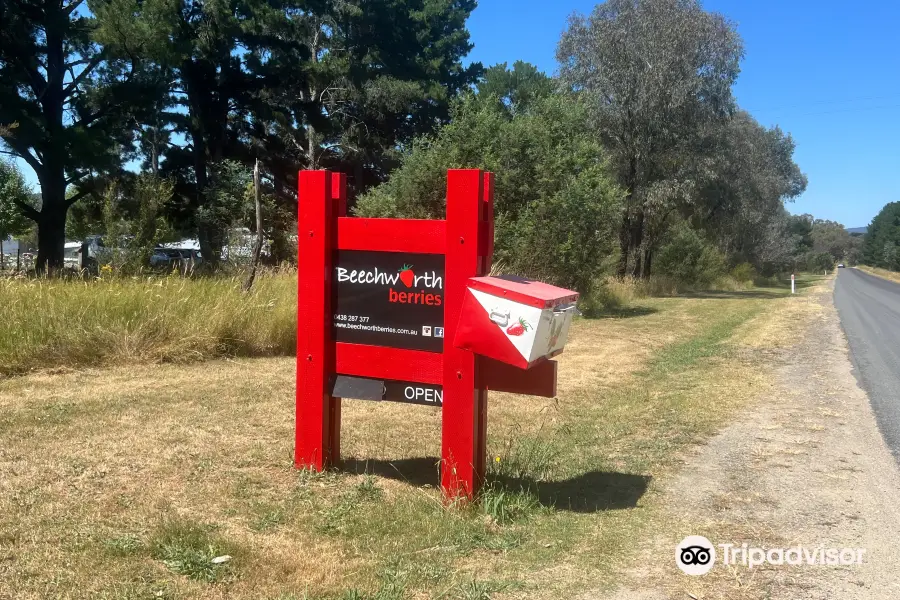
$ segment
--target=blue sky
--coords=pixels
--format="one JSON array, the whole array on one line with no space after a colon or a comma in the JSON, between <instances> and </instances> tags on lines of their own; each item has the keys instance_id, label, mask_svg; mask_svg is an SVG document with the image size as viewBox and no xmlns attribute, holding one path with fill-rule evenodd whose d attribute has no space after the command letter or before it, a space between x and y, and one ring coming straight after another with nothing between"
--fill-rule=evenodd
<instances>
[{"instance_id":1,"label":"blue sky","mask_svg":"<svg viewBox=\"0 0 900 600\"><path fill-rule=\"evenodd\" d=\"M867 225L884 204L900 199L900 45L897 41L897 26L900 21L900 3L886 0L852 4L830 0L705 0L704 7L723 14L736 24L745 44L745 58L735 91L739 104L766 126L777 125L794 136L797 146L795 159L810 180L807 191L787 208L794 213L808 213L852 227ZM555 46L571 12L588 13L597 2L586 0L481 0L468 23L474 48L469 58L488 64L526 60L549 72L556 71Z\"/></svg>"}]
</instances>

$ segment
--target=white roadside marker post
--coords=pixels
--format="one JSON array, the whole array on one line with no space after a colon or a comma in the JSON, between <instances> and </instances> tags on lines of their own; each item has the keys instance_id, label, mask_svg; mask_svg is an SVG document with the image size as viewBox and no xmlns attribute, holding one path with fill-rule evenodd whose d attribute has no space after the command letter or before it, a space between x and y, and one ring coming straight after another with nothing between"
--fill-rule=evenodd
<instances>
[{"instance_id":1,"label":"white roadside marker post","mask_svg":"<svg viewBox=\"0 0 900 600\"><path fill-rule=\"evenodd\" d=\"M795 294L795 276L792 272L791 279L791 293L794 294Z\"/></svg>"}]
</instances>

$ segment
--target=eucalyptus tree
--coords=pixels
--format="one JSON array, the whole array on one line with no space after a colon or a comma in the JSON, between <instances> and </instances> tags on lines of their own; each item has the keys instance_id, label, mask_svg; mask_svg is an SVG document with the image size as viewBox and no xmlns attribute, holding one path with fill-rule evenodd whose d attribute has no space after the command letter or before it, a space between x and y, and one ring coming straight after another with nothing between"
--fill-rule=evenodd
<instances>
[{"instance_id":1,"label":"eucalyptus tree","mask_svg":"<svg viewBox=\"0 0 900 600\"><path fill-rule=\"evenodd\" d=\"M759 259L765 245L771 244L772 222L781 218L785 203L800 195L806 189L807 179L793 159L795 144L792 138L777 127L765 128L745 111L739 111L723 126L717 126L704 142L708 156L699 163L702 168L692 176L698 183L694 197L682 207L682 214L696 229L704 231L718 242L720 249L740 260L758 264L765 261Z\"/></svg>"},{"instance_id":2,"label":"eucalyptus tree","mask_svg":"<svg viewBox=\"0 0 900 600\"><path fill-rule=\"evenodd\" d=\"M489 69L476 94L468 94L454 104L451 120L433 135L419 137L403 158L402 166L393 172L387 182L368 191L360 199L356 209L357 215L379 217L442 218L446 209L446 173L448 168L481 168L495 172L496 262L508 272L554 282L587 293L597 275L601 274L604 259L614 250L615 234L613 223L621 208L622 192L609 173L608 155L595 134L585 128L588 107L568 93L555 93L551 80L527 65L519 65L511 71L502 66Z\"/></svg>"},{"instance_id":3,"label":"eucalyptus tree","mask_svg":"<svg viewBox=\"0 0 900 600\"><path fill-rule=\"evenodd\" d=\"M596 6L591 15L572 15L556 51L564 84L590 98L594 126L605 146L611 150L618 181L628 194L618 229L620 255L617 273L649 275L649 264L641 262L647 249L643 238L649 222L670 210L672 204L693 191L696 183L684 172L686 163L701 146L696 142L710 123L726 121L735 110L731 87L737 77L744 47L733 25L721 15L704 11L697 0L609 0Z\"/></svg>"}]
</instances>

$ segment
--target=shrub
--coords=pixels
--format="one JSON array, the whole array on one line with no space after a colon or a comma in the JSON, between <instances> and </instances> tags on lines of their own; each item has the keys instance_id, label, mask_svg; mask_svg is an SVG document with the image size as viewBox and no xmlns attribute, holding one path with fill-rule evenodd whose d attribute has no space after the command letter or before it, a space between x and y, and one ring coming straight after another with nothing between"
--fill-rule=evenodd
<instances>
[{"instance_id":1,"label":"shrub","mask_svg":"<svg viewBox=\"0 0 900 600\"><path fill-rule=\"evenodd\" d=\"M630 293L633 289L623 285L613 277L595 280L588 293L581 296L579 300L579 310L588 318L600 316L605 313L619 309L628 304L635 297Z\"/></svg>"},{"instance_id":2,"label":"shrub","mask_svg":"<svg viewBox=\"0 0 900 600\"><path fill-rule=\"evenodd\" d=\"M15 202L29 203L27 186L23 177L14 164L0 160L0 246L7 237L21 235L28 231L30 223L22 214ZM0 260L2 260L2 253L0 253Z\"/></svg>"},{"instance_id":3,"label":"shrub","mask_svg":"<svg viewBox=\"0 0 900 600\"><path fill-rule=\"evenodd\" d=\"M730 277L736 281L742 283L751 283L757 278L758 274L755 268L750 263L744 262L735 266L730 272Z\"/></svg>"},{"instance_id":4,"label":"shrub","mask_svg":"<svg viewBox=\"0 0 900 600\"><path fill-rule=\"evenodd\" d=\"M587 107L572 98L554 95L537 101L526 109L511 114L502 104L471 95L455 104L452 120L433 137L418 139L388 181L359 197L354 213L365 217L444 218L448 168L480 168L495 172L496 262L505 265L508 273L522 275L587 292L594 278L601 273L603 259L615 249L617 217L620 213L623 195L609 172L606 153L594 134L583 127Z\"/></svg>"},{"instance_id":5,"label":"shrub","mask_svg":"<svg viewBox=\"0 0 900 600\"><path fill-rule=\"evenodd\" d=\"M726 263L724 255L714 246L703 238L696 231L684 225L677 228L674 235L667 244L662 247L656 259L655 266L658 273L671 277L677 282L693 286L708 286L725 273Z\"/></svg>"},{"instance_id":6,"label":"shrub","mask_svg":"<svg viewBox=\"0 0 900 600\"><path fill-rule=\"evenodd\" d=\"M835 268L836 262L832 254L828 252L808 252L803 258L801 268L813 272L831 271Z\"/></svg>"},{"instance_id":7,"label":"shrub","mask_svg":"<svg viewBox=\"0 0 900 600\"><path fill-rule=\"evenodd\" d=\"M125 275L139 274L150 266L150 259L155 248L169 233L169 227L162 215L163 204L171 198L174 188L174 181L145 173L137 177L133 193L133 200L137 205L137 213L132 221L124 219L120 205L120 191L118 182L112 182L107 189L104 198L103 217L105 232L104 241L106 246L98 251L96 259L100 264L111 266L115 273Z\"/></svg>"}]
</instances>

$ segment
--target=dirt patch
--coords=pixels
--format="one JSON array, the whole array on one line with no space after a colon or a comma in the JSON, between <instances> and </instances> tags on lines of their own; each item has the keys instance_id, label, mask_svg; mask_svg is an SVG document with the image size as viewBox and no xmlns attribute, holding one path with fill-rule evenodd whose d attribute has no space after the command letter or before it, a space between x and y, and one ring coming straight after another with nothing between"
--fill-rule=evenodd
<instances>
[{"instance_id":1,"label":"dirt patch","mask_svg":"<svg viewBox=\"0 0 900 600\"><path fill-rule=\"evenodd\" d=\"M667 531L649 542L616 599L701 598L827 598L892 599L900 597L898 532L900 528L900 479L895 462L881 437L867 398L854 377L845 339L832 301L833 283L810 295L803 341L770 357L776 375L773 388L740 419L687 458L681 475L664 488L659 530ZM766 548L866 548L862 566L762 566L751 570L742 565L727 567L720 563L705 577L688 577L675 567L675 546L686 535L704 535L715 544L731 543Z\"/></svg>"}]
</instances>

